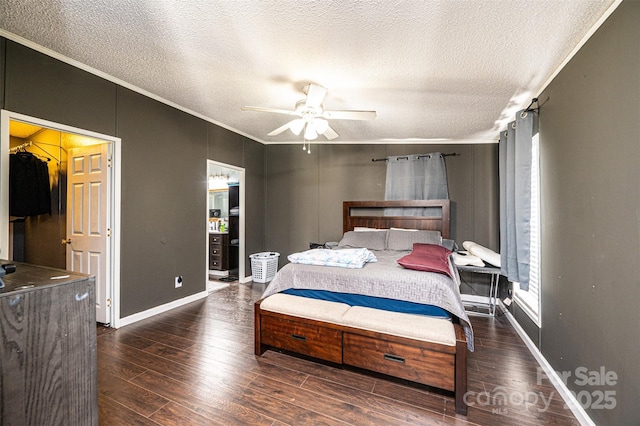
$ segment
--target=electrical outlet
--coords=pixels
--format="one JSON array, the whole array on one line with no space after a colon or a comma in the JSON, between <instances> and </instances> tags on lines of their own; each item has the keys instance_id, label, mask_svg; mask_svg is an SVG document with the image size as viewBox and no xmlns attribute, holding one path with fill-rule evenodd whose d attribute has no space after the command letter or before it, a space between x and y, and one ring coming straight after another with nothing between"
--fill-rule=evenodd
<instances>
[{"instance_id":1,"label":"electrical outlet","mask_svg":"<svg viewBox=\"0 0 640 426\"><path fill-rule=\"evenodd\" d=\"M179 288L182 287L183 280L182 276L177 276L174 278L174 282L175 288Z\"/></svg>"}]
</instances>

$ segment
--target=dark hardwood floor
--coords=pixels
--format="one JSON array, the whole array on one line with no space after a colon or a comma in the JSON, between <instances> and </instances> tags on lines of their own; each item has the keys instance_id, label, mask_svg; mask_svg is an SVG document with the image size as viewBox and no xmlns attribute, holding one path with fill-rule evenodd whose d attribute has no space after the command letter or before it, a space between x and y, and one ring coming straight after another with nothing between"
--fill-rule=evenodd
<instances>
[{"instance_id":1,"label":"dark hardwood floor","mask_svg":"<svg viewBox=\"0 0 640 426\"><path fill-rule=\"evenodd\" d=\"M433 389L347 368L343 369L272 351L257 358L253 352L253 302L259 299L265 284L233 284L202 300L117 330L98 326L98 358L99 416L101 425L381 425L469 425L579 425L549 380L539 378L538 364L505 318L470 317L474 329L476 351L468 354L468 413L467 417L455 414L452 396Z\"/></svg>"}]
</instances>

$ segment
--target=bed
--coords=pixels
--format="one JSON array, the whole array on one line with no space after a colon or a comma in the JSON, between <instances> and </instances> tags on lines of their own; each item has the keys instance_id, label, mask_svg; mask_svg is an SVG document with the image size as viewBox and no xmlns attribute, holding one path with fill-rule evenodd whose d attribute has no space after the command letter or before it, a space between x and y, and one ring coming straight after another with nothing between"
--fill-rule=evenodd
<instances>
[{"instance_id":1,"label":"bed","mask_svg":"<svg viewBox=\"0 0 640 426\"><path fill-rule=\"evenodd\" d=\"M337 364L351 366L445 390L453 394L457 413L466 415L467 408L464 400L467 384L467 351L473 351L473 332L459 294L459 278L448 251L441 248L450 236L450 200L406 201L344 201L343 206L343 237L338 248L343 250L329 251L327 255L360 250L373 255L374 261L366 261L363 267L318 266L306 263L289 263L280 270L266 288L260 300L255 303L255 353L258 357L271 348L298 354ZM412 259L419 249L436 250L447 265L419 270L407 265L406 259ZM380 213L387 208L427 209L424 216L386 216ZM328 251L308 251L318 256ZM433 241L439 234L443 240Z\"/></svg>"}]
</instances>

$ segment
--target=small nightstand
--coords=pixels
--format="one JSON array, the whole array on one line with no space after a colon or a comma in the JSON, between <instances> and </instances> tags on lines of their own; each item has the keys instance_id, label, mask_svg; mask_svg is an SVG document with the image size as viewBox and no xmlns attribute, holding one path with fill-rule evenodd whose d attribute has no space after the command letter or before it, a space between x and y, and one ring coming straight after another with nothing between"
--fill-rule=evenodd
<instances>
[{"instance_id":1,"label":"small nightstand","mask_svg":"<svg viewBox=\"0 0 640 426\"><path fill-rule=\"evenodd\" d=\"M472 302L468 300L466 301L478 305L484 305L488 308L489 312L488 314L481 312L470 311L469 313L494 317L496 312L497 302L498 286L501 269L493 266L486 266L482 267L467 265L455 265L458 271L486 274L491 275L490 280L490 286L489 303L478 302L474 301ZM461 294L463 302L465 302L465 294Z\"/></svg>"}]
</instances>

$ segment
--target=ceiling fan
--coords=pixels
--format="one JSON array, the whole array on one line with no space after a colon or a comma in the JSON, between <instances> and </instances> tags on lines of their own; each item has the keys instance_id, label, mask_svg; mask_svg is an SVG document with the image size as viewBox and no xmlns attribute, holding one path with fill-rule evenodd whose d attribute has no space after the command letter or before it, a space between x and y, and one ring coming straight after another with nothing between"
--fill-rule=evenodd
<instances>
[{"instance_id":1,"label":"ceiling fan","mask_svg":"<svg viewBox=\"0 0 640 426\"><path fill-rule=\"evenodd\" d=\"M306 91L306 98L297 102L295 106L295 110L285 110L261 107L247 106L240 108L246 111L269 112L289 115L300 117L290 121L269 133L268 136L275 136L289 129L297 136L304 130L304 138L307 140L315 140L320 133L329 140L333 140L339 136L329 125L328 120L332 119L355 120L371 120L376 118L376 111L370 111L351 110L325 111L323 108L322 103L327 93L327 89L321 86L314 84L309 84Z\"/></svg>"}]
</instances>

